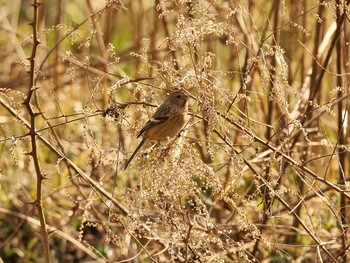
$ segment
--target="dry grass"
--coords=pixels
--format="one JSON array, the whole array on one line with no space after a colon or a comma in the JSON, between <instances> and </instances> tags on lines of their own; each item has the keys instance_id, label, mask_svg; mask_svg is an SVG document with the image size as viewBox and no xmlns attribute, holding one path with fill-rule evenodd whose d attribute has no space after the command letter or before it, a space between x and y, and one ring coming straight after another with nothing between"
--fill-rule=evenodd
<instances>
[{"instance_id":1,"label":"dry grass","mask_svg":"<svg viewBox=\"0 0 350 263\"><path fill-rule=\"evenodd\" d=\"M316 1L183 1L179 0L133 1L50 1L40 6L36 17L29 1L11 3L1 0L0 69L0 227L0 257L6 262L295 262L347 262L349 258L348 246L349 162L348 116L349 78L349 1L327 1L321 4ZM135 136L167 94L181 85L191 94L187 131L176 143L162 147L147 145L126 171L123 165L139 142ZM33 42L33 27L32 22L41 44Z\"/></svg>"}]
</instances>

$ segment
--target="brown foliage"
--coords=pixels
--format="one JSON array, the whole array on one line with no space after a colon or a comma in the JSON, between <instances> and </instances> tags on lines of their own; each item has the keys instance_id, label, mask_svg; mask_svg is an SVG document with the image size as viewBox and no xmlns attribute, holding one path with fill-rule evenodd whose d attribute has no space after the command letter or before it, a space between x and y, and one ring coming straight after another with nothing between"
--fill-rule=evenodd
<instances>
[{"instance_id":1,"label":"brown foliage","mask_svg":"<svg viewBox=\"0 0 350 263\"><path fill-rule=\"evenodd\" d=\"M49 1L31 6L26 2L19 6L3 4L1 22L0 126L1 130L0 190L0 256L6 262L90 262L241 262L348 262L348 213L349 141L347 137L349 82L349 1L257 1L184 1L180 0L132 1L77 1ZM187 127L176 140L145 145L142 152L124 172L124 164L139 142L135 136L167 94L181 85L191 96Z\"/></svg>"}]
</instances>

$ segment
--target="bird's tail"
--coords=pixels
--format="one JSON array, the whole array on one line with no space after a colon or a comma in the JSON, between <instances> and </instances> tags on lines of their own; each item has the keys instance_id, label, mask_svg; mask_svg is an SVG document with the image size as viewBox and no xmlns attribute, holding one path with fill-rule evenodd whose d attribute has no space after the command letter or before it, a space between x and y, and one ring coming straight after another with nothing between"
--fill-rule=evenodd
<instances>
[{"instance_id":1,"label":"bird's tail","mask_svg":"<svg viewBox=\"0 0 350 263\"><path fill-rule=\"evenodd\" d=\"M132 154L128 160L125 165L124 170L126 170L128 166L131 162L132 160L144 144L146 141L145 137L143 140L142 138L142 140L138 146Z\"/></svg>"}]
</instances>

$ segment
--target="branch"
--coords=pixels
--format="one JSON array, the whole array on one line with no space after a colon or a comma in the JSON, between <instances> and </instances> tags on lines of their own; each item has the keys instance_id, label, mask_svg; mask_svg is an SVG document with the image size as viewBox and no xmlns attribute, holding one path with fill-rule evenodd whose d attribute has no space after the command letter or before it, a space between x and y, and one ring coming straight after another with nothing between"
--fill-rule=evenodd
<instances>
[{"instance_id":1,"label":"branch","mask_svg":"<svg viewBox=\"0 0 350 263\"><path fill-rule=\"evenodd\" d=\"M36 75L35 60L38 47L40 43L38 36L38 32L39 24L38 20L39 12L39 7L43 4L38 2L38 0L34 0L33 6L34 10L34 15L33 22L29 24L33 27L33 44L31 56L28 59L30 63L29 84L27 96L23 104L24 104L29 114L30 120L29 129L29 133L31 141L31 150L28 154L32 156L36 174L36 199L34 203L37 209L40 223L41 236L44 250L45 258L46 263L51 263L50 256L49 241L42 201L42 181L45 179L41 171L37 148L37 137L35 121L36 117L41 113L35 113L31 103L31 101L36 91L35 81Z\"/></svg>"}]
</instances>

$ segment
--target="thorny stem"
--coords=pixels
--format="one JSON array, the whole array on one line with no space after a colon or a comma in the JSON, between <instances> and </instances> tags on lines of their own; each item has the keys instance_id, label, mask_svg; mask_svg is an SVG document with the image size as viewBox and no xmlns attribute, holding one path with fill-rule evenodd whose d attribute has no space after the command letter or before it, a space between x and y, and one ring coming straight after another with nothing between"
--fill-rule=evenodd
<instances>
[{"instance_id":1,"label":"thorny stem","mask_svg":"<svg viewBox=\"0 0 350 263\"><path fill-rule=\"evenodd\" d=\"M41 236L44 250L45 258L45 262L47 263L51 262L50 257L48 234L46 226L45 217L43 209L42 190L42 181L45 179L42 173L38 156L37 145L37 141L35 121L36 117L40 114L35 112L31 104L31 100L33 96L36 91L35 83L35 61L37 49L40 42L38 38L38 29L39 25L38 18L39 8L42 4L35 0L33 4L34 12L34 17L33 21L31 25L33 29L33 43L32 54L28 59L30 63L29 82L29 87L28 91L27 96L24 102L25 107L26 107L30 117L30 129L29 133L31 140L31 150L28 154L32 156L36 173L37 180L36 183L37 188L36 195L36 199L34 203L37 209L40 223Z\"/></svg>"}]
</instances>

